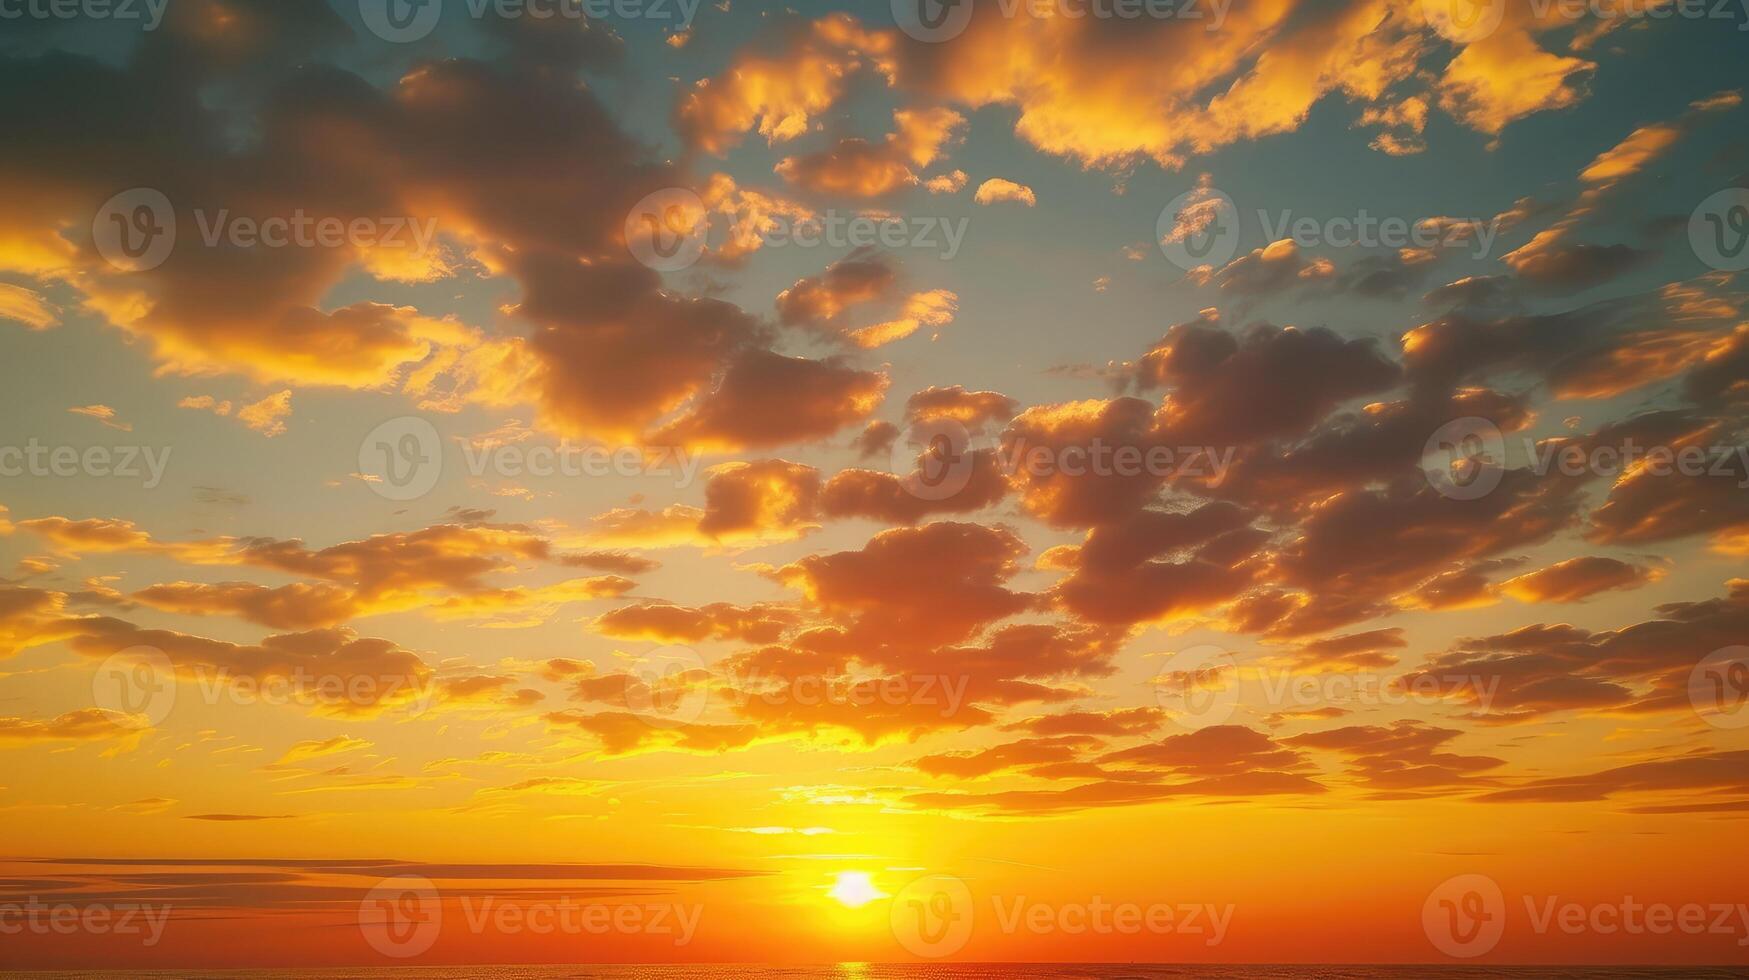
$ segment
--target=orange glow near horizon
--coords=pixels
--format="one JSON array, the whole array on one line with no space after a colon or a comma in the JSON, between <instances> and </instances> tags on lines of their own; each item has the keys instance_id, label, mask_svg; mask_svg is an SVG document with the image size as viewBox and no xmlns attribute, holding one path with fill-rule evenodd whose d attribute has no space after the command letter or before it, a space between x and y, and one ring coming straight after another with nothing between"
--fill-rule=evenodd
<instances>
[{"instance_id":1,"label":"orange glow near horizon","mask_svg":"<svg viewBox=\"0 0 1749 980\"><path fill-rule=\"evenodd\" d=\"M1385 0L895 0L890 4L600 3L379 0L0 1L0 533L0 969L166 971L570 964L780 964L845 978L944 964L1725 965L1749 968L1749 571L1749 143L1744 142L1746 11L1727 5Z\"/></svg>"}]
</instances>

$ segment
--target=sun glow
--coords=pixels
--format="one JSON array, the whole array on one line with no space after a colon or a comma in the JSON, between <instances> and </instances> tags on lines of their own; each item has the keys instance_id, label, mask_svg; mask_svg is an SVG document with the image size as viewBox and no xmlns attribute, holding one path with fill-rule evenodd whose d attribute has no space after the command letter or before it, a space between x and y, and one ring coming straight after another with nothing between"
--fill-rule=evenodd
<instances>
[{"instance_id":1,"label":"sun glow","mask_svg":"<svg viewBox=\"0 0 1749 980\"><path fill-rule=\"evenodd\" d=\"M827 894L845 906L851 908L859 908L877 899L888 896L875 886L868 873L846 871L838 874L832 887Z\"/></svg>"}]
</instances>

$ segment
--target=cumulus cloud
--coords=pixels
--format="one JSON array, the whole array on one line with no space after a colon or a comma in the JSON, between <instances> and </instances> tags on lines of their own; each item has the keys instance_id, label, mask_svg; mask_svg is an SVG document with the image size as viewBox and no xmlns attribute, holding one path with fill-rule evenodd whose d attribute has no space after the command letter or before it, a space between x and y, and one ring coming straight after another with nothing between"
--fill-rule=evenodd
<instances>
[{"instance_id":1,"label":"cumulus cloud","mask_svg":"<svg viewBox=\"0 0 1749 980\"><path fill-rule=\"evenodd\" d=\"M1037 205L1036 195L1031 187L998 177L987 179L980 184L974 194L974 201L979 204L986 205L1001 203L1018 203L1030 208Z\"/></svg>"}]
</instances>

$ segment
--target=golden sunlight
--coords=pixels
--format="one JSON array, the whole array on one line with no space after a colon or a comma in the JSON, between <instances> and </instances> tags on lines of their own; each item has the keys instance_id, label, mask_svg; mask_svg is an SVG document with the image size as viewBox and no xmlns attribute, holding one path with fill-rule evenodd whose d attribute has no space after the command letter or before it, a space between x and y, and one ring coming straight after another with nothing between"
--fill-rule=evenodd
<instances>
[{"instance_id":1,"label":"golden sunlight","mask_svg":"<svg viewBox=\"0 0 1749 980\"><path fill-rule=\"evenodd\" d=\"M846 871L838 874L834 884L827 894L845 906L851 908L859 908L877 899L889 897L874 885L870 875L865 872Z\"/></svg>"}]
</instances>

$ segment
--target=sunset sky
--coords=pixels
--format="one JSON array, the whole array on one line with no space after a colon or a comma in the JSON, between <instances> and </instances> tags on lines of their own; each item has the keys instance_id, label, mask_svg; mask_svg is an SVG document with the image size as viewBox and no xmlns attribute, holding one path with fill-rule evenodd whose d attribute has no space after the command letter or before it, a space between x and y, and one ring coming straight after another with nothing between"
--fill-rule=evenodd
<instances>
[{"instance_id":1,"label":"sunset sky","mask_svg":"<svg viewBox=\"0 0 1749 980\"><path fill-rule=\"evenodd\" d=\"M740 0L0 0L0 835L0 966L183 967L633 961L1749 962L1749 344L1748 6L1688 0L987 0L764 4ZM1610 912L1638 904L1670 910L1677 926L1609 929ZM605 909L602 927L542 928L529 910ZM1076 926L1106 907L1148 920L1136 929Z\"/></svg>"}]
</instances>

